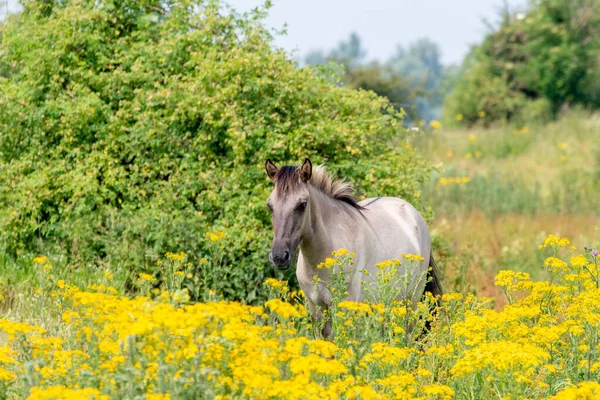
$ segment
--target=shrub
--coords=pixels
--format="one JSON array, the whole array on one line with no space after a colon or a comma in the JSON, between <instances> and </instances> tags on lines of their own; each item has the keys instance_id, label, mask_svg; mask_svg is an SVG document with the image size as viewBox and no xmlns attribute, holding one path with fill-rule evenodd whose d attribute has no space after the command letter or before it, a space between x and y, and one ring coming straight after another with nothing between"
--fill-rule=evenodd
<instances>
[{"instance_id":1,"label":"shrub","mask_svg":"<svg viewBox=\"0 0 600 400\"><path fill-rule=\"evenodd\" d=\"M600 44L600 2L596 0L585 0L566 2L559 0L536 0L531 2L528 13L512 15L506 12L498 29L488 34L482 43L474 48L464 62L461 75L452 94L447 99L446 113L449 120L454 120L454 115L463 114L462 122L470 124L482 120L486 123L505 120L521 122L530 118L537 120L550 114L554 116L563 104L576 104L596 108L600 107L598 87ZM528 102L539 102L529 108Z\"/></svg>"},{"instance_id":2,"label":"shrub","mask_svg":"<svg viewBox=\"0 0 600 400\"><path fill-rule=\"evenodd\" d=\"M74 264L109 263L139 271L153 272L158 256L167 252L185 250L194 264L214 246L204 234L214 228L227 234L218 244L229 249L222 259L220 281L227 298L255 301L261 281L276 274L268 267L267 254L271 233L265 201L271 186L262 169L266 157L295 163L307 156L318 162L327 162L333 170L354 182L362 194L401 196L419 206L418 187L428 173L426 164L405 141L402 114L371 92L353 90L333 84L331 75L308 68L300 69L286 54L272 46L270 33L260 24L266 10L239 15L216 1L142 1L80 0L50 1L32 0L24 2L24 11L1 28L0 69L5 72L0 79L0 245L13 257L28 253L63 254Z\"/></svg>"}]
</instances>

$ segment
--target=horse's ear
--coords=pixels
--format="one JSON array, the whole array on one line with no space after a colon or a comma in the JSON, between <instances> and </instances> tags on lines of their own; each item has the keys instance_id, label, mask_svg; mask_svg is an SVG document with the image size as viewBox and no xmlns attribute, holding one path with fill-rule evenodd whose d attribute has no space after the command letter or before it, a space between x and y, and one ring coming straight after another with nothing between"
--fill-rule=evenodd
<instances>
[{"instance_id":1,"label":"horse's ear","mask_svg":"<svg viewBox=\"0 0 600 400\"><path fill-rule=\"evenodd\" d=\"M273 162L269 159L268 158L265 164L265 168L266 172L270 179L274 182L277 174L279 170Z\"/></svg>"},{"instance_id":2,"label":"horse's ear","mask_svg":"<svg viewBox=\"0 0 600 400\"><path fill-rule=\"evenodd\" d=\"M304 162L300 168L300 177L303 182L307 182L311 179L312 173L312 164L311 162L307 157Z\"/></svg>"}]
</instances>

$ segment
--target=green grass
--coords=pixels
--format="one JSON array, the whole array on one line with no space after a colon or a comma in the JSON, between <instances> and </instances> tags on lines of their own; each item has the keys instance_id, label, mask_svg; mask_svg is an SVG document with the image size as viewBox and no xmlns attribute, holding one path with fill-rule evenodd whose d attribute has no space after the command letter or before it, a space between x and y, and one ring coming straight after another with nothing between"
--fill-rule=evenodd
<instances>
[{"instance_id":1,"label":"green grass","mask_svg":"<svg viewBox=\"0 0 600 400\"><path fill-rule=\"evenodd\" d=\"M546 234L552 233L570 237L578 248L599 243L600 191L600 120L598 116L581 112L573 112L550 124L515 128L511 127L427 130L415 140L416 145L437 167L430 180L423 185L424 201L433 207L435 214L432 230L436 235L441 264L445 265L448 287L462 291L471 291L500 298L493 284L493 277L499 269L515 269L529 272L540 278L544 278L540 268L540 256L532 250ZM450 178L469 178L467 183L447 183Z\"/></svg>"}]
</instances>

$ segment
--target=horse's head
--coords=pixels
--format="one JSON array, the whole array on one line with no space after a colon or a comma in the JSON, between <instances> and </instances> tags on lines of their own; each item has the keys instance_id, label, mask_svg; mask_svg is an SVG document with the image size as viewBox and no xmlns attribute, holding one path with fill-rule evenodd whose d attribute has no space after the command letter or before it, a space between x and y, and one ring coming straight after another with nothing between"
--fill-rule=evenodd
<instances>
[{"instance_id":1,"label":"horse's head","mask_svg":"<svg viewBox=\"0 0 600 400\"><path fill-rule=\"evenodd\" d=\"M285 166L279 169L270 159L266 161L265 168L268 176L275 183L275 187L268 199L267 205L271 213L274 232L273 244L269 254L269 258L277 269L287 269L291 262L296 248L299 244L303 227L310 213L309 206L309 194L308 183L312 175L312 163L307 157L301 167Z\"/></svg>"}]
</instances>

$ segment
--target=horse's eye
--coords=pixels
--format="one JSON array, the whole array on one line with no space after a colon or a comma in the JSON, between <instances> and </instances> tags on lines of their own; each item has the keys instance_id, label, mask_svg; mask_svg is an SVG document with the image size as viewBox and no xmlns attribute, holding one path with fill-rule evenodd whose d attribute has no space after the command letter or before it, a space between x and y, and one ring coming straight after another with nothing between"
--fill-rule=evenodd
<instances>
[{"instance_id":1,"label":"horse's eye","mask_svg":"<svg viewBox=\"0 0 600 400\"><path fill-rule=\"evenodd\" d=\"M301 212L305 211L307 204L307 202L305 201L298 204L295 209L296 211Z\"/></svg>"},{"instance_id":2,"label":"horse's eye","mask_svg":"<svg viewBox=\"0 0 600 400\"><path fill-rule=\"evenodd\" d=\"M268 207L270 213L273 213L273 208L271 204L269 203L267 203L267 207Z\"/></svg>"}]
</instances>

